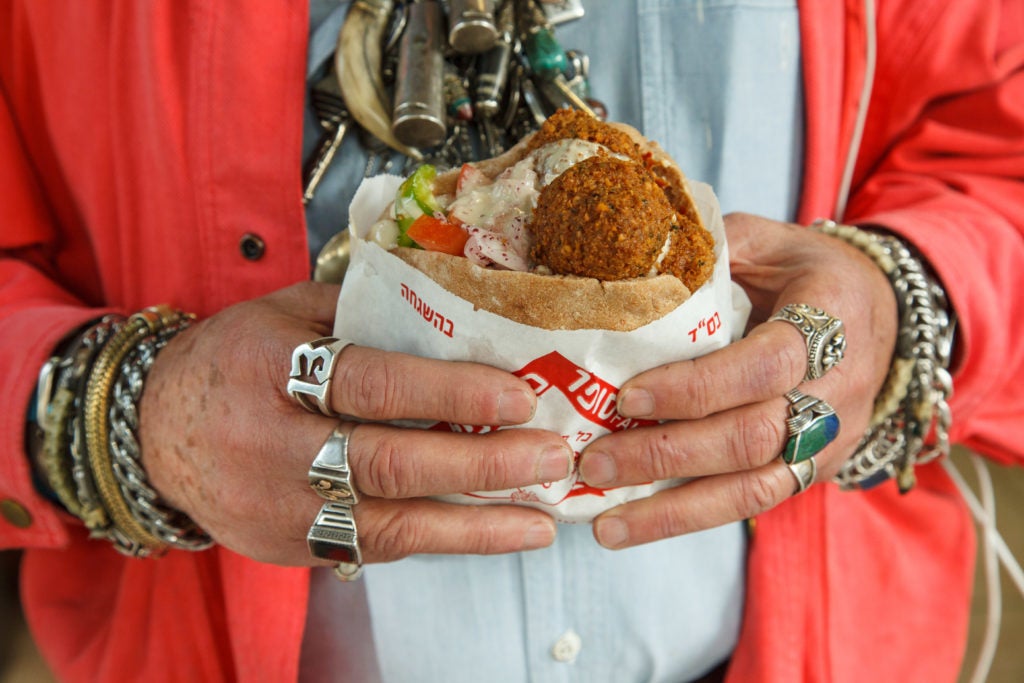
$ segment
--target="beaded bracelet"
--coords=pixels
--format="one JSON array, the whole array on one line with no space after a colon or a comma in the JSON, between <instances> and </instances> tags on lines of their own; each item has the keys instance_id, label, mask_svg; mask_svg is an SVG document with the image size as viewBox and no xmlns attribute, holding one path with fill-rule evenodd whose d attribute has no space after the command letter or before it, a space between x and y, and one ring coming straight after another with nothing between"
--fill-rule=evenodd
<instances>
[{"instance_id":1,"label":"beaded bracelet","mask_svg":"<svg viewBox=\"0 0 1024 683\"><path fill-rule=\"evenodd\" d=\"M899 328L894 360L881 393L876 399L871 423L854 454L834 479L844 489L868 489L894 477L901 493L909 491L915 484L914 466L949 454L948 430L951 418L948 399L952 392L952 380L948 371L956 323L944 290L908 245L894 236L878 234L829 220L818 220L811 228L843 240L861 250L875 262L888 277L896 295L899 315ZM933 433L935 442L929 446L926 441Z\"/></svg>"}]
</instances>

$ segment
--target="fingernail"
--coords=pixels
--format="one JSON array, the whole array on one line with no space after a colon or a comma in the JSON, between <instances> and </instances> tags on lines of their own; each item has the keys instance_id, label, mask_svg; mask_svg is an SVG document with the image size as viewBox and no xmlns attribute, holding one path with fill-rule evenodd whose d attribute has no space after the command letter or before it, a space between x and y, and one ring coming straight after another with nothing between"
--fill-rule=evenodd
<instances>
[{"instance_id":1,"label":"fingernail","mask_svg":"<svg viewBox=\"0 0 1024 683\"><path fill-rule=\"evenodd\" d=\"M587 452L580 462L580 472L585 482L592 486L604 486L612 483L617 475L616 465L611 456L603 452Z\"/></svg>"},{"instance_id":2,"label":"fingernail","mask_svg":"<svg viewBox=\"0 0 1024 683\"><path fill-rule=\"evenodd\" d=\"M523 540L523 549L528 550L541 548L549 546L554 541L555 535L555 531L554 524L549 522L536 522L526 530Z\"/></svg>"},{"instance_id":3,"label":"fingernail","mask_svg":"<svg viewBox=\"0 0 1024 683\"><path fill-rule=\"evenodd\" d=\"M624 546L628 542L629 536L629 532L627 524L618 517L604 517L597 520L595 524L595 532L598 542L603 546L610 548L616 548Z\"/></svg>"},{"instance_id":4,"label":"fingernail","mask_svg":"<svg viewBox=\"0 0 1024 683\"><path fill-rule=\"evenodd\" d=\"M538 460L538 478L543 483L562 480L569 476L574 458L572 450L566 445L548 447L542 452Z\"/></svg>"},{"instance_id":5,"label":"fingernail","mask_svg":"<svg viewBox=\"0 0 1024 683\"><path fill-rule=\"evenodd\" d=\"M619 396L618 409L623 416L632 417L644 417L653 414L654 410L654 399L651 393L643 389L627 389Z\"/></svg>"},{"instance_id":6,"label":"fingernail","mask_svg":"<svg viewBox=\"0 0 1024 683\"><path fill-rule=\"evenodd\" d=\"M524 390L509 390L500 394L498 398L498 417L504 423L523 423L532 419L535 409L535 402L533 394Z\"/></svg>"}]
</instances>

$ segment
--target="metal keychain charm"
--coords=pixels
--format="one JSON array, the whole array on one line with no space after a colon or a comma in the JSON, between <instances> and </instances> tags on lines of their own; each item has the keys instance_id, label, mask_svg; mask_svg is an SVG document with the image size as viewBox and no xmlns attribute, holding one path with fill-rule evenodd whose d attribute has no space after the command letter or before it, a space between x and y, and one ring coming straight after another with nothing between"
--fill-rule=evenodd
<instances>
[{"instance_id":1,"label":"metal keychain charm","mask_svg":"<svg viewBox=\"0 0 1024 683\"><path fill-rule=\"evenodd\" d=\"M499 36L494 15L495 0L449 0L449 28L448 41L454 50L462 54L478 54L486 51L494 45Z\"/></svg>"},{"instance_id":2,"label":"metal keychain charm","mask_svg":"<svg viewBox=\"0 0 1024 683\"><path fill-rule=\"evenodd\" d=\"M543 0L541 4L548 21L551 25L556 25L582 18L585 12L582 0Z\"/></svg>"},{"instance_id":3,"label":"metal keychain charm","mask_svg":"<svg viewBox=\"0 0 1024 683\"><path fill-rule=\"evenodd\" d=\"M444 18L441 6L436 0L425 0L408 6L408 21L400 41L398 70L396 75L395 98L391 133L404 144L419 148L433 148L445 140L446 126L443 79L444 70L442 29Z\"/></svg>"},{"instance_id":4,"label":"metal keychain charm","mask_svg":"<svg viewBox=\"0 0 1024 683\"><path fill-rule=\"evenodd\" d=\"M499 36L493 47L478 58L476 80L473 103L476 111L482 116L488 118L494 117L499 113L508 78L514 40L514 21L512 3L507 1L502 7L498 17Z\"/></svg>"}]
</instances>

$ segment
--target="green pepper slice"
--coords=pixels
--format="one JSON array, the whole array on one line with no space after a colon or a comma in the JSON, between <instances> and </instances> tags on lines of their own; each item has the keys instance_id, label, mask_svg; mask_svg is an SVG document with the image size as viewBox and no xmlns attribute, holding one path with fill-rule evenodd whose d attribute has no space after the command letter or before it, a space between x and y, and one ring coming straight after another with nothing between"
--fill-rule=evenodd
<instances>
[{"instance_id":1,"label":"green pepper slice","mask_svg":"<svg viewBox=\"0 0 1024 683\"><path fill-rule=\"evenodd\" d=\"M399 186L395 202L395 214L399 229L399 236L397 242L399 246L412 247L416 244L406 234L409 227L418 218L423 215L432 215L442 209L432 191L433 182L436 176L436 168L428 164L423 164Z\"/></svg>"}]
</instances>

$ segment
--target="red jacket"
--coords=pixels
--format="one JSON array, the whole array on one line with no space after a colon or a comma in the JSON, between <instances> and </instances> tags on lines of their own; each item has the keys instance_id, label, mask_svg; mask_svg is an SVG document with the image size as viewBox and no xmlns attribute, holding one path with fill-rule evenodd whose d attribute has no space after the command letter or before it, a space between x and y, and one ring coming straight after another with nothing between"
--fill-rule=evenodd
<instances>
[{"instance_id":1,"label":"red jacket","mask_svg":"<svg viewBox=\"0 0 1024 683\"><path fill-rule=\"evenodd\" d=\"M0 519L0 546L25 547L22 597L40 646L61 680L295 680L307 600L307 571L257 564L222 548L195 554L175 552L160 560L126 560L104 543L88 542L80 526L36 495L22 444L26 410L38 368L60 337L104 307L128 311L163 301L206 315L305 278L308 268L299 172L307 3L267 0L255 11L243 0L109 3L10 2L0 5L0 499L14 499L30 509L33 524L22 530ZM877 0L879 62L846 220L883 224L919 245L944 280L961 319L952 437L1004 462L1022 462L1024 345L1017 343L1024 315L1024 77L1024 5L1017 0ZM940 468L926 466L912 495L899 496L890 483L862 495L823 484L759 517L751 548L745 621L729 681L955 680L966 632L974 553L972 525L956 491ZM816 0L800 3L808 129L801 221L832 214L866 68L862 0ZM245 233L259 234L268 245L262 260L244 260L238 244Z\"/></svg>"}]
</instances>

